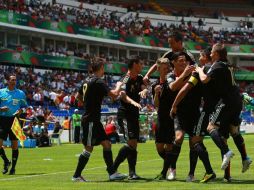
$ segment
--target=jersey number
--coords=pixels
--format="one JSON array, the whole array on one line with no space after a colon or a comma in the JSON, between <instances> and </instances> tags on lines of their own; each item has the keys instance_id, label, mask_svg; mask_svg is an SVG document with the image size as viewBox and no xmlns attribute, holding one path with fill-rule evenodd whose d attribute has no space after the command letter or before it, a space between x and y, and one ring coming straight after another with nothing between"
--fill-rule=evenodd
<instances>
[{"instance_id":1,"label":"jersey number","mask_svg":"<svg viewBox=\"0 0 254 190\"><path fill-rule=\"evenodd\" d=\"M84 101L85 97L87 90L87 88L88 86L86 82L83 86L83 99Z\"/></svg>"}]
</instances>

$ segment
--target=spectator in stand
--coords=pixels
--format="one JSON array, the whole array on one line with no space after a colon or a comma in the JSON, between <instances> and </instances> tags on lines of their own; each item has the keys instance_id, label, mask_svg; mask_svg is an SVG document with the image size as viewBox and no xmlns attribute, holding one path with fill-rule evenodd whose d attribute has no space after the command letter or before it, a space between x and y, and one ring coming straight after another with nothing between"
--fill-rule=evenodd
<instances>
[{"instance_id":1,"label":"spectator in stand","mask_svg":"<svg viewBox=\"0 0 254 190\"><path fill-rule=\"evenodd\" d=\"M32 106L29 106L26 111L26 118L29 119L34 117L34 111Z\"/></svg>"},{"instance_id":2,"label":"spectator in stand","mask_svg":"<svg viewBox=\"0 0 254 190\"><path fill-rule=\"evenodd\" d=\"M61 125L60 126L60 122L57 120L54 126L53 133L49 136L52 138L58 138L60 134L60 130L62 130L63 129Z\"/></svg>"},{"instance_id":3,"label":"spectator in stand","mask_svg":"<svg viewBox=\"0 0 254 190\"><path fill-rule=\"evenodd\" d=\"M31 120L27 126L26 124L23 128L23 131L26 137L32 139L34 138L33 127L34 126L34 122L32 121Z\"/></svg>"},{"instance_id":4,"label":"spectator in stand","mask_svg":"<svg viewBox=\"0 0 254 190\"><path fill-rule=\"evenodd\" d=\"M37 92L33 95L33 99L35 103L35 106L43 106L43 94L41 93L41 89L39 88L35 91Z\"/></svg>"}]
</instances>

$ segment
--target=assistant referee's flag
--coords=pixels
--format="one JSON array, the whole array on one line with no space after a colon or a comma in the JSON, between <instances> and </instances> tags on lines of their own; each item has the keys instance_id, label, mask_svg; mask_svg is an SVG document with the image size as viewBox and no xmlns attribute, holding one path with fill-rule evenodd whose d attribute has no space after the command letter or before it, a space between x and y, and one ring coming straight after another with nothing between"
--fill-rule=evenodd
<instances>
[{"instance_id":1,"label":"assistant referee's flag","mask_svg":"<svg viewBox=\"0 0 254 190\"><path fill-rule=\"evenodd\" d=\"M20 139L21 146L24 147L24 141L26 140L26 136L25 136L21 127L18 119L16 118L18 117L15 117L11 128L12 131L18 139L19 141Z\"/></svg>"}]
</instances>

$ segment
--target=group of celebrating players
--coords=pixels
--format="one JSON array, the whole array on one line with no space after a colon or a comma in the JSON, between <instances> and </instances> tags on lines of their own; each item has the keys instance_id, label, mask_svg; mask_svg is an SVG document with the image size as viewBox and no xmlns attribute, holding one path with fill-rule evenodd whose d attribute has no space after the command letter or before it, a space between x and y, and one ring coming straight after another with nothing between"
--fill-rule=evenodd
<instances>
[{"instance_id":1,"label":"group of celebrating players","mask_svg":"<svg viewBox=\"0 0 254 190\"><path fill-rule=\"evenodd\" d=\"M137 152L137 147L139 136L139 120L140 98L146 97L148 89L152 89L154 104L157 109L158 117L158 124L155 135L156 148L159 155L164 160L162 171L156 178L160 180L166 179L171 180L176 180L176 165L180 152L185 133L189 134L190 160L190 169L186 181L191 182L195 180L194 174L198 158L202 161L206 171L204 177L200 182L204 183L216 178L216 175L211 165L208 152L203 142L203 136L209 135L221 152L222 160L221 169L225 170L224 179L227 183L231 181L230 170L230 160L234 155L227 145L227 140L230 134L242 157L242 172L246 172L253 161L247 155L244 140L240 133L239 127L241 122L240 115L243 104L243 96L240 92L234 80L232 70L232 66L228 61L226 48L220 43L214 44L212 48L208 48L200 52L199 64L196 64L193 55L183 48L183 38L180 32L174 32L169 38L169 43L172 49L171 51L165 53L150 69L144 77L140 75L143 66L143 62L141 58L137 56L130 58L128 65L128 71L121 81L117 82L115 89L110 90L101 78L104 73L104 60L96 59L91 62L91 66L93 73L90 77L80 88L77 97L84 105L85 111L82 117L83 137L84 150L79 157L77 167L71 180L83 182L88 181L81 174L87 163L92 152L94 146L102 144L103 148L103 157L107 166L110 180L121 180L127 177L130 180L138 180L143 178L136 174ZM117 113L118 125L126 130L124 130L127 143L122 146L114 161L112 155L111 144L106 135L100 120L101 115L100 113L102 101L104 96L109 96L115 99L120 97L120 106ZM119 165L127 158L129 169L129 176L117 172ZM150 84L149 77L157 69L160 76L156 82Z\"/></svg>"}]
</instances>

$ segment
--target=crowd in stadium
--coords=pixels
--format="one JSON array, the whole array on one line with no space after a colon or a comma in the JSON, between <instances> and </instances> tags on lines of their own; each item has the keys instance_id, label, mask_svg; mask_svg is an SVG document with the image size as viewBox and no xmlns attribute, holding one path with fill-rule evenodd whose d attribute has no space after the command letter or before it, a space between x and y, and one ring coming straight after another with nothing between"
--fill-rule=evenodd
<instances>
[{"instance_id":1,"label":"crowd in stadium","mask_svg":"<svg viewBox=\"0 0 254 190\"><path fill-rule=\"evenodd\" d=\"M23 90L26 94L29 105L37 106L55 106L62 110L68 110L72 107L77 106L75 103L75 95L80 85L87 78L88 74L86 73L67 70L41 70L41 73L39 69L10 66L0 65L0 73L7 73L12 72L16 73L18 82L17 84L19 88ZM254 84L250 82L246 81L240 81L239 85L241 92L246 92L254 98ZM109 86L112 87L114 86L116 82L110 74L106 74L104 79ZM144 110L151 105L152 100L149 97L141 102ZM6 83L5 76L1 74L0 79L0 88L4 88ZM104 104L112 105L112 101L109 99L105 99Z\"/></svg>"},{"instance_id":2,"label":"crowd in stadium","mask_svg":"<svg viewBox=\"0 0 254 190\"><path fill-rule=\"evenodd\" d=\"M142 35L147 36L155 36L163 41L167 40L168 35L178 28L183 32L184 38L187 41L199 41L201 38L203 42L214 43L221 41L230 44L254 44L253 27L251 22L248 26L245 21L239 21L239 28L232 29L224 28L219 31L215 31L212 26L207 30L202 29L205 24L201 18L197 25L195 25L189 21L185 22L183 18L180 25L172 24L168 25L162 22L155 26L152 25L149 18L143 19L139 18L139 12L136 12L128 17L121 21L119 16L117 15L117 11L109 12L106 9L100 12L95 12L91 10L80 7L80 9L65 6L58 4L44 4L39 1L34 0L27 4L23 1L8 1L2 0L0 3L0 9L12 10L12 11L28 15L37 20L66 21L73 22L86 27L91 27L103 29L108 29L119 32L123 35L134 35L138 36Z\"/></svg>"},{"instance_id":3,"label":"crowd in stadium","mask_svg":"<svg viewBox=\"0 0 254 190\"><path fill-rule=\"evenodd\" d=\"M87 73L83 73L66 70L41 70L43 73L36 71L32 68L23 68L11 66L0 65L0 73L16 73L17 78L18 82L17 83L18 87L24 91L27 96L27 100L29 105L37 106L56 106L62 110L67 110L75 105L75 95L77 90L87 77L88 75ZM105 80L108 85L112 87L115 85L115 81L113 80L112 75L105 75ZM0 88L4 88L6 83L5 77L3 74L0 78ZM103 104L112 104L112 101L109 99L105 99ZM150 100L145 100L144 103L152 101Z\"/></svg>"}]
</instances>

